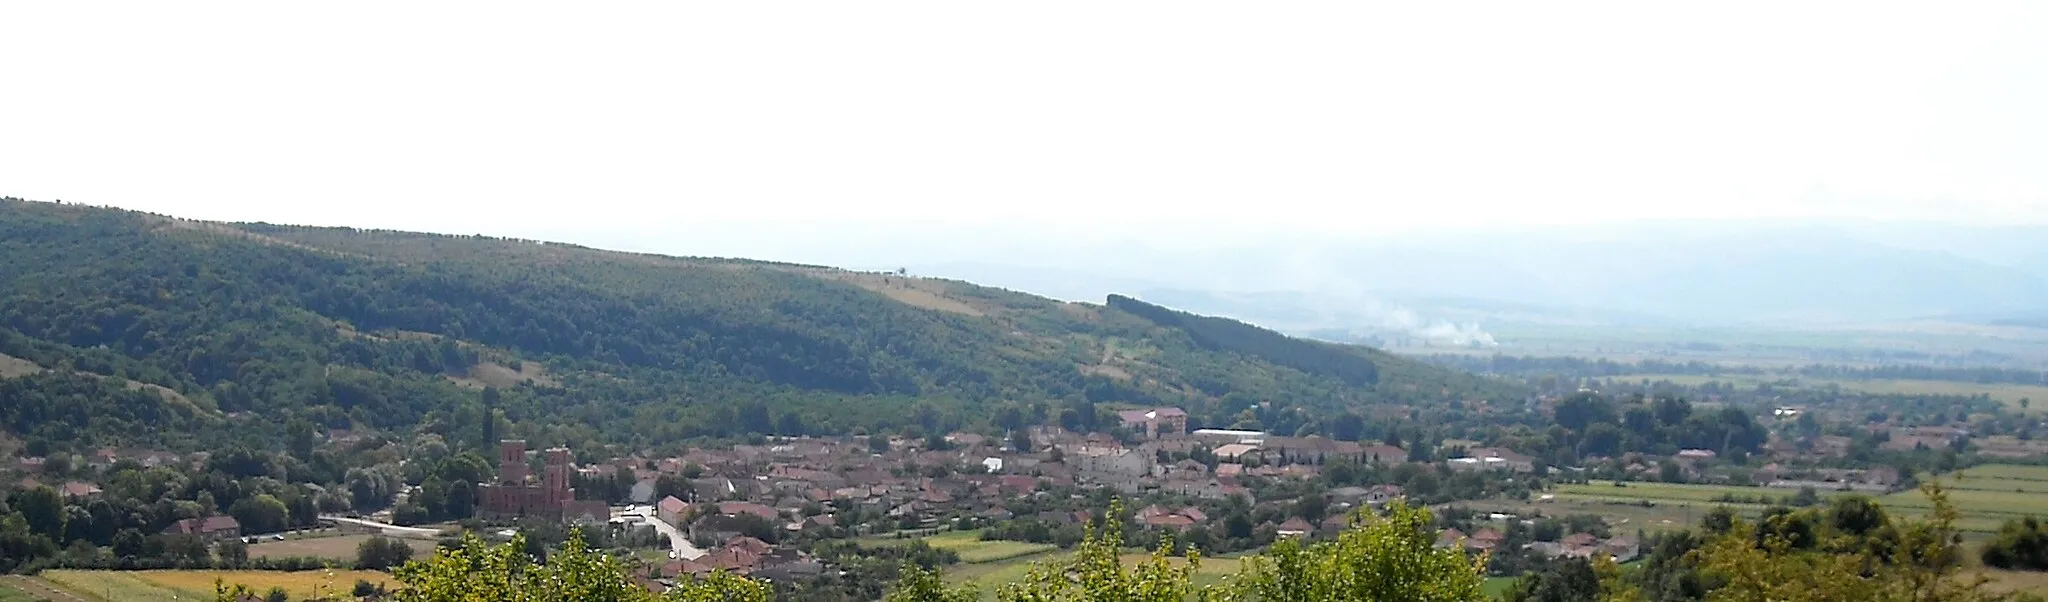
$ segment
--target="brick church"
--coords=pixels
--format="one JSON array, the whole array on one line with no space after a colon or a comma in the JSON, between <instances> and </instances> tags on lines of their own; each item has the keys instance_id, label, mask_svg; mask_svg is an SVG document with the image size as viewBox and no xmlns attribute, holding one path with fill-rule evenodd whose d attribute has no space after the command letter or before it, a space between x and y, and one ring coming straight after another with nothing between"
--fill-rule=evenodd
<instances>
[{"instance_id":1,"label":"brick church","mask_svg":"<svg viewBox=\"0 0 2048 602\"><path fill-rule=\"evenodd\" d=\"M544 451L545 462L542 474L537 482L533 477L526 456L526 443L522 440L506 440L500 442L499 459L500 463L497 482L482 485L480 516L489 519L501 519L525 517L552 520L602 523L609 518L609 510L603 501L577 501L570 481L574 471L572 454L565 448L551 448Z\"/></svg>"}]
</instances>

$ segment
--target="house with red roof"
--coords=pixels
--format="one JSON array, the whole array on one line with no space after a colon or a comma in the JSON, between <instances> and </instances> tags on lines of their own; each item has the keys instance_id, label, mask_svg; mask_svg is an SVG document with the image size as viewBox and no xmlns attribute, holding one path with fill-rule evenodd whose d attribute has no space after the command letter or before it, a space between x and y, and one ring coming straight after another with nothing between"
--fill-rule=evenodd
<instances>
[{"instance_id":1,"label":"house with red roof","mask_svg":"<svg viewBox=\"0 0 2048 602\"><path fill-rule=\"evenodd\" d=\"M1155 439L1164 436L1176 436L1187 432L1188 415L1182 409L1169 407L1144 410L1128 410L1117 412L1124 427L1149 439Z\"/></svg>"},{"instance_id":2,"label":"house with red roof","mask_svg":"<svg viewBox=\"0 0 2048 602\"><path fill-rule=\"evenodd\" d=\"M778 512L773 508L754 502L732 501L728 502L720 502L717 506L720 514L727 515L752 514L771 521L776 520L779 516Z\"/></svg>"},{"instance_id":3,"label":"house with red roof","mask_svg":"<svg viewBox=\"0 0 2048 602\"><path fill-rule=\"evenodd\" d=\"M656 504L657 517L664 522L672 524L680 524L691 505L673 496L666 496Z\"/></svg>"},{"instance_id":4,"label":"house with red roof","mask_svg":"<svg viewBox=\"0 0 2048 602\"><path fill-rule=\"evenodd\" d=\"M241 526L237 520L229 516L214 516L203 518L191 518L178 521L166 528L162 533L169 535L191 535L206 539L218 539L239 537L241 533Z\"/></svg>"}]
</instances>

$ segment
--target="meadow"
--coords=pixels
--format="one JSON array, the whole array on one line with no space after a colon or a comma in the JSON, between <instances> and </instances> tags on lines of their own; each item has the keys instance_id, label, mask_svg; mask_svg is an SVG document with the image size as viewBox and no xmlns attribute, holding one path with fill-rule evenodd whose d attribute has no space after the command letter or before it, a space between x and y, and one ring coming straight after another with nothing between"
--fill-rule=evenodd
<instances>
[{"instance_id":1,"label":"meadow","mask_svg":"<svg viewBox=\"0 0 2048 602\"><path fill-rule=\"evenodd\" d=\"M16 583L11 581L0 580L0 602L40 602L46 599L31 594L15 587Z\"/></svg>"},{"instance_id":2,"label":"meadow","mask_svg":"<svg viewBox=\"0 0 2048 602\"><path fill-rule=\"evenodd\" d=\"M1519 579L1518 577L1490 577L1485 580L1483 588L1483 592L1490 597L1496 599L1502 598L1508 590L1512 588Z\"/></svg>"},{"instance_id":3,"label":"meadow","mask_svg":"<svg viewBox=\"0 0 2048 602\"><path fill-rule=\"evenodd\" d=\"M388 574L374 571L332 570L322 571L278 572L274 571L143 571L135 573L142 580L153 585L183 592L209 595L214 592L216 578L230 585L244 585L260 595L274 587L283 587L294 600L314 599L319 596L347 595L358 579L395 588L401 585Z\"/></svg>"},{"instance_id":4,"label":"meadow","mask_svg":"<svg viewBox=\"0 0 2048 602\"><path fill-rule=\"evenodd\" d=\"M2021 490L2048 492L2048 466L2038 466L1999 464L1993 464L1969 468L1949 475L1954 481L1944 481L1957 489L1989 489L1997 487L2008 486Z\"/></svg>"},{"instance_id":5,"label":"meadow","mask_svg":"<svg viewBox=\"0 0 2048 602\"><path fill-rule=\"evenodd\" d=\"M1797 378L1799 385L1806 388L1837 386L1842 390L1873 394L1986 396L2011 410L2035 413L2048 412L2048 386L2001 383L1989 384L1953 381L1913 380L1862 380ZM1767 382L1777 382L1788 377L1781 376L1735 375L1714 376L1669 374L1635 374L1617 377L1621 380L1635 380L1668 381L1682 385L1694 386L1713 381L1748 387ZM2030 405L2023 410L2020 404L2022 399L2042 401L2039 405Z\"/></svg>"},{"instance_id":6,"label":"meadow","mask_svg":"<svg viewBox=\"0 0 2048 602\"><path fill-rule=\"evenodd\" d=\"M871 538L866 543L873 545L901 545L913 541L923 541L934 548L951 551L959 555L961 562L967 564L978 564L996 562L1042 554L1056 549L1055 545L1012 541L992 540L986 541L979 539L980 530L950 531L917 538Z\"/></svg>"},{"instance_id":7,"label":"meadow","mask_svg":"<svg viewBox=\"0 0 2048 602\"><path fill-rule=\"evenodd\" d=\"M945 572L947 580L957 585L972 585L983 600L993 600L997 591L1002 585L1024 581L1033 567L1040 564L1067 560L1073 556L1070 551L1058 551L985 563L956 565ZM1194 575L1193 583L1198 588L1221 584L1228 577L1237 573L1241 567L1241 560L1233 557L1203 558ZM1120 557L1127 566L1149 559L1150 554L1146 552L1132 551ZM1184 561L1174 560L1176 565Z\"/></svg>"},{"instance_id":8,"label":"meadow","mask_svg":"<svg viewBox=\"0 0 2048 602\"><path fill-rule=\"evenodd\" d=\"M1754 515L1769 504L1716 502L1728 495L1751 501L1763 495L1774 501L1797 492L1789 489L1744 486L1630 482L1619 488L1604 480L1591 483L1558 485L1552 492L1555 505L1569 509L1547 509L1548 514L1591 513L1615 518L1634 519L1640 527L1650 531L1688 526L1701 511L1726 504L1744 515ZM1960 515L1958 529L1980 535L1995 532L2006 520L2031 515L2048 515L2048 467L2009 465L1986 465L1938 477ZM1910 517L1923 516L1933 505L1919 490L1906 490L1878 497L1879 502L1894 514ZM1844 492L1820 491L1823 502ZM1473 507L1502 507L1497 504L1477 504ZM1630 509L1631 504L1644 510Z\"/></svg>"},{"instance_id":9,"label":"meadow","mask_svg":"<svg viewBox=\"0 0 2048 602\"><path fill-rule=\"evenodd\" d=\"M1656 359L1777 367L1808 365L1816 362L1873 365L1882 362L1868 358L1869 352L1911 350L1940 355L1966 353L1976 350L2004 354L2029 363L2048 358L2041 343L2048 341L2038 329L1955 323L1919 322L1857 328L1798 330L1769 329L1600 326L1578 323L1544 324L1490 323L1488 329L1504 345L1500 348L1477 349L1441 345L1398 349L1405 353L1455 353L1570 356L1628 361ZM1844 353L1861 361L1842 361Z\"/></svg>"},{"instance_id":10,"label":"meadow","mask_svg":"<svg viewBox=\"0 0 2048 602\"><path fill-rule=\"evenodd\" d=\"M369 571L303 571L297 572L197 570L187 571L94 571L54 570L43 572L42 577L66 591L85 599L109 602L164 602L210 598L214 593L217 580L230 586L241 584L260 594L274 587L283 587L293 599L312 599L316 596L347 595L358 579L394 587L398 585L388 574Z\"/></svg>"},{"instance_id":11,"label":"meadow","mask_svg":"<svg viewBox=\"0 0 2048 602\"><path fill-rule=\"evenodd\" d=\"M352 565L357 557L358 547L373 536L365 534L335 535L278 541L265 541L250 545L249 552L251 558L280 557L315 557L335 560L345 565ZM424 558L434 553L436 545L434 541L407 539L399 539L414 549L414 558Z\"/></svg>"},{"instance_id":12,"label":"meadow","mask_svg":"<svg viewBox=\"0 0 2048 602\"><path fill-rule=\"evenodd\" d=\"M1961 515L1960 529L1982 534L1994 533L2005 521L2030 516L2048 516L2048 466L2000 465L1984 465L1936 477L1923 475L1922 480L1938 479ZM1879 499L1885 506L1899 513L1916 516L1923 514L1932 506L1918 491L1905 491L1891 494Z\"/></svg>"},{"instance_id":13,"label":"meadow","mask_svg":"<svg viewBox=\"0 0 2048 602\"><path fill-rule=\"evenodd\" d=\"M1978 570L1978 573L1989 580L1985 588L1991 592L2009 593L2030 592L2035 593L2048 592L2048 573L2031 571L2015 571L1985 568Z\"/></svg>"},{"instance_id":14,"label":"meadow","mask_svg":"<svg viewBox=\"0 0 2048 602\"><path fill-rule=\"evenodd\" d=\"M52 570L41 573L42 578L69 593L85 599L103 602L168 602L191 598L192 593L178 591L154 585L142 580L137 572L104 571ZM207 592L211 592L210 582Z\"/></svg>"},{"instance_id":15,"label":"meadow","mask_svg":"<svg viewBox=\"0 0 2048 602\"><path fill-rule=\"evenodd\" d=\"M1646 507L1639 498L1622 499L1614 498L1560 496L1552 501L1528 502L1493 500L1454 503L1455 505L1477 511L1506 513L1520 517L1539 515L1557 517L1579 514L1602 516L1617 533L1632 534L1639 530L1650 534L1692 527L1709 510L1724 505L1731 507L1740 515L1753 518L1760 515L1765 506L1750 504L1724 504L1700 502L1671 501L1655 502Z\"/></svg>"},{"instance_id":16,"label":"meadow","mask_svg":"<svg viewBox=\"0 0 2048 602\"><path fill-rule=\"evenodd\" d=\"M1751 486L1690 484L1651 482L1629 482L1593 481L1586 484L1566 484L1557 486L1553 493L1560 499L1582 499L1602 501L1630 501L1645 500L1665 502L1696 502L1715 503L1729 497L1753 500L1762 495L1774 501L1780 498L1797 494L1797 489L1769 488ZM1835 492L1818 492L1824 499Z\"/></svg>"}]
</instances>

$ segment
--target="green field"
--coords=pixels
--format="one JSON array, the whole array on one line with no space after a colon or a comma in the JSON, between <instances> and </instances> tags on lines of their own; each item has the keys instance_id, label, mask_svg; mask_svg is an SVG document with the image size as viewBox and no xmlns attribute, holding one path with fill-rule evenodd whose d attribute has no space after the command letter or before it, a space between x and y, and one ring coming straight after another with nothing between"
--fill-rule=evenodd
<instances>
[{"instance_id":1,"label":"green field","mask_svg":"<svg viewBox=\"0 0 2048 602\"><path fill-rule=\"evenodd\" d=\"M1986 483L1981 481L2014 481L2013 487L2037 486L2042 488L2028 490L2048 491L2048 466L2036 466L1995 464L1969 468L1950 475L1957 478L1943 482L1953 488L1985 489L2003 486L1999 483ZM2039 484L2029 486L2029 482Z\"/></svg>"},{"instance_id":2,"label":"green field","mask_svg":"<svg viewBox=\"0 0 2048 602\"><path fill-rule=\"evenodd\" d=\"M0 602L43 602L43 598L37 597L20 590L16 589L4 581L0 581Z\"/></svg>"},{"instance_id":3,"label":"green field","mask_svg":"<svg viewBox=\"0 0 2048 602\"><path fill-rule=\"evenodd\" d=\"M2020 399L2041 400L2042 404L2029 406L2026 411L2033 413L2048 412L2048 387L2036 385L2004 384L1984 384L1954 381L1904 380L1850 380L1797 378L1798 383L1805 388L1818 388L1833 385L1847 391L1877 394L1918 395L1961 395L1965 396L1986 395L2014 411L2020 411ZM1662 374L1637 374L1615 377L1620 380L1629 381L1647 379L1653 381L1667 380L1680 385L1694 386L1713 381L1748 387L1765 382L1777 382L1790 377L1769 375L1723 375L1719 376Z\"/></svg>"},{"instance_id":4,"label":"green field","mask_svg":"<svg viewBox=\"0 0 2048 602\"><path fill-rule=\"evenodd\" d=\"M2008 593L2017 593L2024 592L2037 593L2048 591L2048 573L2029 571L2013 571L1984 568L1977 572L1989 580L1986 589L1991 592Z\"/></svg>"},{"instance_id":5,"label":"green field","mask_svg":"<svg viewBox=\"0 0 2048 602\"><path fill-rule=\"evenodd\" d=\"M957 585L973 585L983 600L993 600L997 589L1005 584L1024 581L1034 566L1045 563L1065 561L1073 557L1070 551L1056 551L978 564L962 564L949 568L945 574L947 580ZM1240 570L1242 561L1234 557L1204 557L1193 578L1194 585L1199 588L1220 584ZM1130 565L1149 559L1149 553L1132 551L1122 556L1123 563Z\"/></svg>"},{"instance_id":6,"label":"green field","mask_svg":"<svg viewBox=\"0 0 2048 602\"><path fill-rule=\"evenodd\" d=\"M1560 500L1569 499L1625 502L1643 500L1655 502L1689 502L1715 504L1717 499L1728 496L1750 499L1765 495L1773 500L1798 493L1796 489L1769 488L1750 486L1685 484L1650 482L1627 482L1618 487L1611 481L1593 481L1588 484L1568 484L1556 486L1554 492ZM1837 492L1820 491L1821 497L1826 498Z\"/></svg>"},{"instance_id":7,"label":"green field","mask_svg":"<svg viewBox=\"0 0 2048 602\"><path fill-rule=\"evenodd\" d=\"M1490 577L1485 580L1483 587L1483 592L1488 596L1494 599L1501 599L1511 587L1520 579L1516 577Z\"/></svg>"},{"instance_id":8,"label":"green field","mask_svg":"<svg viewBox=\"0 0 2048 602\"><path fill-rule=\"evenodd\" d=\"M1994 533L2005 521L2030 516L2048 516L2048 467L2015 465L1985 465L1938 477L1961 516L1960 527L1967 532ZM1899 513L1917 516L1925 513L1932 505L1917 490L1891 494L1879 499L1888 507Z\"/></svg>"},{"instance_id":9,"label":"green field","mask_svg":"<svg viewBox=\"0 0 2048 602\"><path fill-rule=\"evenodd\" d=\"M1055 545L1010 541L979 539L980 530L945 532L918 538L872 538L867 541L872 545L899 545L914 541L923 541L934 548L951 551L958 554L962 563L978 564L995 562L1038 555L1056 549Z\"/></svg>"},{"instance_id":10,"label":"green field","mask_svg":"<svg viewBox=\"0 0 2048 602\"><path fill-rule=\"evenodd\" d=\"M1711 328L1603 326L1576 322L1552 324L1519 323L1512 321L1489 323L1487 329L1501 341L1502 347L1480 349L1447 345L1389 348L1400 353L1453 353L1570 356L1628 361L1652 359L1764 366L1799 366L1817 362L1877 365L1871 360L1841 362L1839 352L1895 351L1908 350L1937 354L1950 354L1983 351L2005 354L2028 363L2046 358L2041 344L2048 340L2039 329L1936 322L1912 322L1854 328L1798 330L1758 328Z\"/></svg>"},{"instance_id":11,"label":"green field","mask_svg":"<svg viewBox=\"0 0 2048 602\"><path fill-rule=\"evenodd\" d=\"M193 599L192 594L154 585L143 580L137 572L62 570L43 571L41 577L70 593L86 599L107 602L168 602Z\"/></svg>"},{"instance_id":12,"label":"green field","mask_svg":"<svg viewBox=\"0 0 2048 602\"><path fill-rule=\"evenodd\" d=\"M213 598L216 579L230 586L241 583L259 594L277 586L286 589L294 601L346 592L360 579L393 586L397 585L388 574L366 571L300 571L296 572L208 570L96 571L54 570L41 573L43 578L66 591L86 599L108 602L154 602L187 601Z\"/></svg>"},{"instance_id":13,"label":"green field","mask_svg":"<svg viewBox=\"0 0 2048 602\"><path fill-rule=\"evenodd\" d=\"M1004 561L974 564L961 564L950 567L944 572L947 580L957 585L973 585L984 600L993 600L997 588L1004 584L1023 581L1035 563L1060 561L1071 557L1071 553L1062 551L1025 558L1014 558Z\"/></svg>"},{"instance_id":14,"label":"green field","mask_svg":"<svg viewBox=\"0 0 2048 602\"><path fill-rule=\"evenodd\" d=\"M313 537L296 537L281 541L263 541L249 546L250 558L283 557L315 557L340 561L344 564L352 564L356 558L360 545L373 536L365 534L341 535L328 535ZM413 548L414 558L423 558L433 555L437 543L431 540L409 539L398 539Z\"/></svg>"},{"instance_id":15,"label":"green field","mask_svg":"<svg viewBox=\"0 0 2048 602\"><path fill-rule=\"evenodd\" d=\"M1524 517L1539 515L1556 517L1578 514L1602 516L1617 533L1632 534L1639 530L1649 534L1688 528L1696 524L1700 517L1713 508L1724 505L1747 517L1759 516L1766 507L1761 505L1724 504L1698 502L1672 501L1657 502L1650 506L1643 506L1638 499L1617 500L1564 496L1549 502L1514 502L1499 500L1456 503L1462 507L1484 512L1500 512Z\"/></svg>"},{"instance_id":16,"label":"green field","mask_svg":"<svg viewBox=\"0 0 2048 602\"><path fill-rule=\"evenodd\" d=\"M1621 488L1603 480L1591 483L1558 485L1552 492L1556 505L1571 508L1568 512L1593 513L1636 524L1646 530L1689 526L1698 511L1724 505L1753 516L1767 505L1756 504L1726 504L1713 501L1727 494L1750 500L1763 495L1775 500L1796 493L1796 490L1742 486L1628 482ZM1985 465L1940 478L1960 516L1958 528L1966 532L1991 533L2007 520L2033 515L2048 516L2048 467L2009 465ZM1923 516L1933 505L1918 489L1884 495L1877 499L1894 514L1909 517ZM1475 508L1493 506L1501 511L1513 512L1524 505L1473 504ZM1820 491L1824 500L1844 492Z\"/></svg>"}]
</instances>

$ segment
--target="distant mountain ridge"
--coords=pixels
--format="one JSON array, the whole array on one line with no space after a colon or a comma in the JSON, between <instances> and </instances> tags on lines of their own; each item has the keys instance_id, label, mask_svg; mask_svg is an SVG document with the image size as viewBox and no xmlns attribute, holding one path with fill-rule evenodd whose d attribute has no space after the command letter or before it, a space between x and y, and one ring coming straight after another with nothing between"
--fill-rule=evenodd
<instances>
[{"instance_id":1,"label":"distant mountain ridge","mask_svg":"<svg viewBox=\"0 0 2048 602\"><path fill-rule=\"evenodd\" d=\"M1812 222L1738 223L1662 223L1484 234L1415 236L1381 240L1305 236L1263 244L1197 252L1120 248L1103 261L1068 268L1022 253L1009 269L997 261L965 259L950 265L912 267L945 276L969 265L980 280L996 284L1057 282L1067 296L1128 286L1131 279L1147 282L1146 290L1188 298L1186 309L1215 314L1253 297L1269 299L1230 315L1303 329L1372 326L1384 317L1382 309L1346 310L1372 304L1414 312L1425 322L1498 322L1476 308L1506 304L1544 311L1515 311L1540 322L1571 321L1604 314L1617 324L1654 323L1705 326L1832 324L1951 317L2021 315L2048 306L2048 227L1991 228ZM1321 314L1321 321L1293 322Z\"/></svg>"}]
</instances>

